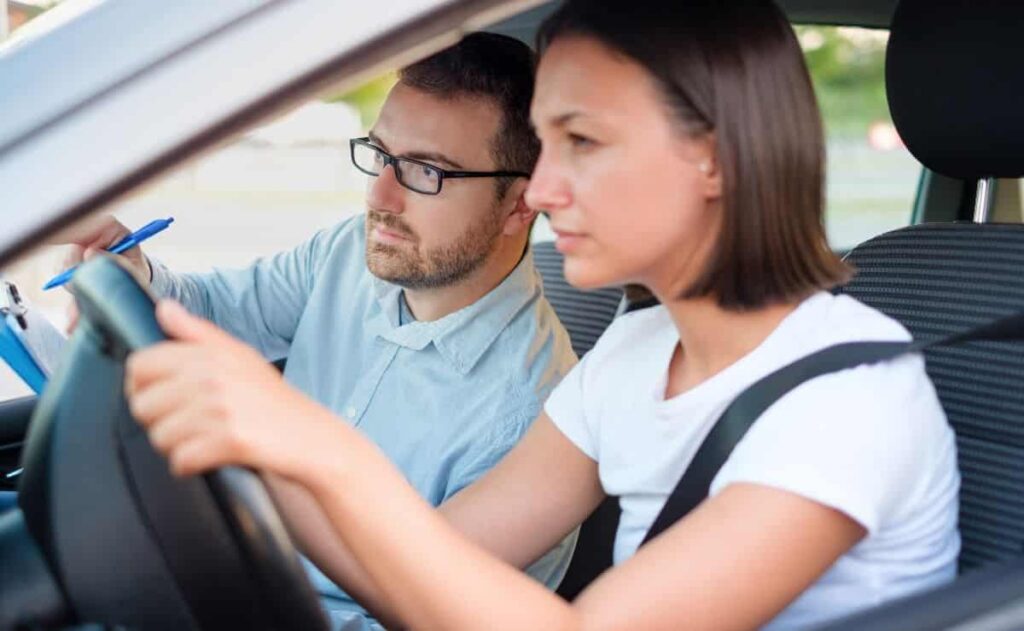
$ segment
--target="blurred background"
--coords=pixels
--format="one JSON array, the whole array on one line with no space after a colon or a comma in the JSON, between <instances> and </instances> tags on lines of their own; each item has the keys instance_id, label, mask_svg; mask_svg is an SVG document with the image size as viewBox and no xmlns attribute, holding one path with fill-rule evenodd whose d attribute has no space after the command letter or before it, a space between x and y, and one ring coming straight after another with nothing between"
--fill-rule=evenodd
<instances>
[{"instance_id":1,"label":"blurred background","mask_svg":"<svg viewBox=\"0 0 1024 631\"><path fill-rule=\"evenodd\" d=\"M245 266L258 257L297 245L316 231L362 211L365 177L354 170L349 159L348 138L365 135L395 79L394 73L382 75L352 92L328 95L300 107L185 166L110 208L126 226L135 230L154 218L172 216L177 220L170 229L146 243L145 251L179 271L199 271L217 267ZM921 166L906 152L889 118L884 85L884 54L888 35L886 31L801 25L796 30L811 72L825 122L828 156L826 225L831 245L844 250L871 236L909 223ZM61 247L46 247L5 270L5 277L17 284L31 305L63 328L69 296L64 290L39 291L47 279L59 270L65 253ZM37 18L59 2L52 0L0 0L0 39L15 38ZM0 362L0 401L29 390ZM545 223L538 222L534 239L552 238Z\"/></svg>"}]
</instances>

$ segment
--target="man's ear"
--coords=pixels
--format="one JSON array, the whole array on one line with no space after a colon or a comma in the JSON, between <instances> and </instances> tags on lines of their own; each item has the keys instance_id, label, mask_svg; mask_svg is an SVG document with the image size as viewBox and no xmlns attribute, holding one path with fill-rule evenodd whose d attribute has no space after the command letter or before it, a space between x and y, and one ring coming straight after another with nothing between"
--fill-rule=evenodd
<instances>
[{"instance_id":1,"label":"man's ear","mask_svg":"<svg viewBox=\"0 0 1024 631\"><path fill-rule=\"evenodd\" d=\"M514 236L530 229L538 212L527 205L525 201L525 194L530 180L523 178L517 178L506 193L505 200L506 207L510 207L503 228L503 234L507 236Z\"/></svg>"}]
</instances>

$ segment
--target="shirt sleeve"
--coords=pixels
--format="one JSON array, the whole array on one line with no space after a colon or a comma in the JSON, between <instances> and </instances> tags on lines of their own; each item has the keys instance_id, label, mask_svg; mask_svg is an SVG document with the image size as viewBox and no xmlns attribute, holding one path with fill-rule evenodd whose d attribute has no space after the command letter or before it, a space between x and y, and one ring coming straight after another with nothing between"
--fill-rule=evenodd
<instances>
[{"instance_id":1,"label":"shirt sleeve","mask_svg":"<svg viewBox=\"0 0 1024 631\"><path fill-rule=\"evenodd\" d=\"M480 448L473 455L456 464L447 480L444 498L446 500L474 482L497 464L522 438L538 414L540 407L537 402L524 402L491 426L493 431L473 443Z\"/></svg>"},{"instance_id":2,"label":"shirt sleeve","mask_svg":"<svg viewBox=\"0 0 1024 631\"><path fill-rule=\"evenodd\" d=\"M586 397L585 376L588 372L588 367L595 356L593 351L582 358L555 388L544 405L544 411L556 426L576 447L593 460L598 460L598 444L595 420L588 417L585 407Z\"/></svg>"},{"instance_id":3,"label":"shirt sleeve","mask_svg":"<svg viewBox=\"0 0 1024 631\"><path fill-rule=\"evenodd\" d=\"M913 355L887 364L860 367L825 376L802 385L767 410L739 443L712 483L711 496L735 482L760 484L787 491L843 512L872 534L891 520L903 519L938 476L950 475L946 465L955 461L955 442L921 358Z\"/></svg>"},{"instance_id":4,"label":"shirt sleeve","mask_svg":"<svg viewBox=\"0 0 1024 631\"><path fill-rule=\"evenodd\" d=\"M495 426L496 432L481 442L486 446L473 458L455 468L449 480L444 500L446 500L474 482L495 466L522 438L540 411L540 402L533 401L525 403ZM574 529L571 533L539 559L523 570L525 573L552 590L556 589L561 582L571 560L578 535L578 529Z\"/></svg>"},{"instance_id":5,"label":"shirt sleeve","mask_svg":"<svg viewBox=\"0 0 1024 631\"><path fill-rule=\"evenodd\" d=\"M217 269L209 273L193 274L176 274L157 260L149 259L152 272L151 289L158 297L173 299L181 303L191 312L209 320L254 347L271 360L286 356L320 268L329 251L332 231L320 231L310 239L291 250L258 260L247 268L231 270Z\"/></svg>"}]
</instances>

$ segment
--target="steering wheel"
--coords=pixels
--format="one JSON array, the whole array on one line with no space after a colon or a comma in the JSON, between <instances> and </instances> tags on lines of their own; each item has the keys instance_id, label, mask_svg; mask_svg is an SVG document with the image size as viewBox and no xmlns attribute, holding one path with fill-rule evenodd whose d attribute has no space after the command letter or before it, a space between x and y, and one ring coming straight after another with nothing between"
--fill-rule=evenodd
<instances>
[{"instance_id":1,"label":"steering wheel","mask_svg":"<svg viewBox=\"0 0 1024 631\"><path fill-rule=\"evenodd\" d=\"M98 257L79 268L70 286L81 315L62 364L39 400L24 449L19 501L24 527L37 549L34 554L42 559L71 619L81 623L97 623L144 629L327 629L327 621L293 545L262 481L251 471L229 467L199 477L175 478L128 411L123 391L124 361L130 352L167 339L155 320L154 301L130 273L111 257Z\"/></svg>"}]
</instances>

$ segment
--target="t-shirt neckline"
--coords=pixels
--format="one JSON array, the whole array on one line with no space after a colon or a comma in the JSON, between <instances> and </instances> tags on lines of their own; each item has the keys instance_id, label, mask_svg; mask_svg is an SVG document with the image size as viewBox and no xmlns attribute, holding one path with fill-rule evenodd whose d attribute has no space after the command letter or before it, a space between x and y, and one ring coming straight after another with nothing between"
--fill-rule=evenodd
<instances>
[{"instance_id":1,"label":"t-shirt neckline","mask_svg":"<svg viewBox=\"0 0 1024 631\"><path fill-rule=\"evenodd\" d=\"M767 355L779 355L775 351L781 340L793 340L787 331L805 319L802 314L832 295L824 291L818 291L805 299L775 327L773 331L752 350L724 369L692 388L669 399L665 398L669 364L679 342L678 332L667 310L662 307L667 325L664 330L665 341L656 365L661 366L654 388L650 394L654 401L655 411L668 418L677 418L675 413L682 408L690 408L710 402L723 403L722 398L730 390L735 390L737 383L746 383L751 373L764 363L760 359Z\"/></svg>"}]
</instances>

